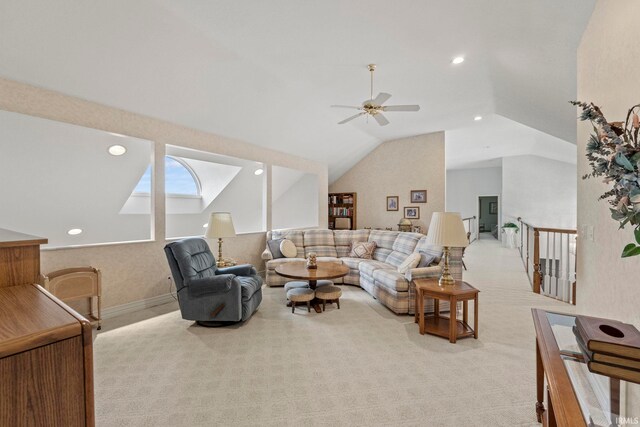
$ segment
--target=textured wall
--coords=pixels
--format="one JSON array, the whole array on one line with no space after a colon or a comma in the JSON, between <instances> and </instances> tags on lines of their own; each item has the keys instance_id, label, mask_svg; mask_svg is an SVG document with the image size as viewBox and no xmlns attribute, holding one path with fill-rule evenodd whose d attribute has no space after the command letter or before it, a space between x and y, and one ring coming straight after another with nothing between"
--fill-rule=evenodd
<instances>
[{"instance_id":1,"label":"textured wall","mask_svg":"<svg viewBox=\"0 0 640 427\"><path fill-rule=\"evenodd\" d=\"M421 225L424 233L429 224L432 212L445 211L445 154L444 131L384 142L329 187L329 192L357 192L357 228L370 227L391 227L395 230L399 221L403 216L403 206L416 206L420 208L420 220L413 220L414 225ZM411 204L410 199L410 190L427 190L427 203ZM386 212L386 196L399 196L399 211Z\"/></svg>"},{"instance_id":2,"label":"textured wall","mask_svg":"<svg viewBox=\"0 0 640 427\"><path fill-rule=\"evenodd\" d=\"M633 323L640 328L640 286L637 281L640 276L640 257L621 259L622 247L634 240L631 227L618 231L618 223L611 219L607 203L596 199L610 187L597 179L582 180L578 178L578 232L585 226L594 226L594 241L588 241L583 234L578 240L578 278L577 301L579 310L597 316L610 317ZM640 87L637 83L640 66L640 44L636 38L640 16L640 2L629 0L611 0L598 2L581 42L578 52L578 97L581 101L592 102L601 107L609 121L625 120L628 108L640 102ZM581 122L578 125L578 177L590 172L585 156L585 145L591 129L590 124Z\"/></svg>"},{"instance_id":3,"label":"textured wall","mask_svg":"<svg viewBox=\"0 0 640 427\"><path fill-rule=\"evenodd\" d=\"M327 166L320 163L235 140L203 132L133 113L124 111L5 79L0 79L0 109L16 112L150 140L155 142L155 182L164 182L164 159L166 145L176 145L267 163L267 174L273 165L289 167L317 174L320 227L327 227L327 214L325 204L327 197ZM42 271L46 272L65 267L92 265L103 270L103 308L114 306L168 293L169 286L169 272L163 249L165 242L164 193L161 185L153 189L155 215L153 219L155 242L146 242L43 251L42 256ZM253 264L262 269L260 254L264 248L265 233L253 233L226 239L224 254ZM268 175L266 201L271 199L270 177ZM270 227L271 211L267 208L267 227ZM211 241L212 250L216 251L215 242Z\"/></svg>"}]
</instances>

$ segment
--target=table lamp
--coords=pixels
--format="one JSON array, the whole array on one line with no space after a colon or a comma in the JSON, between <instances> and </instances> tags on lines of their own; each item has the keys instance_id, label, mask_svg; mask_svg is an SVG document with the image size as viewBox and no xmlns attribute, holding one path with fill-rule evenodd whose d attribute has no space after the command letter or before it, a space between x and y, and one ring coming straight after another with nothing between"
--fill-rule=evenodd
<instances>
[{"instance_id":1,"label":"table lamp","mask_svg":"<svg viewBox=\"0 0 640 427\"><path fill-rule=\"evenodd\" d=\"M450 286L455 284L455 281L451 275L449 269L449 247L464 247L468 246L468 240L462 219L460 214L455 212L433 212L427 236L427 243L437 246L443 246L444 267L439 282L439 286Z\"/></svg>"},{"instance_id":2,"label":"table lamp","mask_svg":"<svg viewBox=\"0 0 640 427\"><path fill-rule=\"evenodd\" d=\"M219 250L217 264L218 267L223 267L227 264L223 261L222 254L222 248L223 238L231 237L235 237L236 235L231 215L229 212L212 212L209 221L205 235L206 238L218 238L218 242Z\"/></svg>"}]
</instances>

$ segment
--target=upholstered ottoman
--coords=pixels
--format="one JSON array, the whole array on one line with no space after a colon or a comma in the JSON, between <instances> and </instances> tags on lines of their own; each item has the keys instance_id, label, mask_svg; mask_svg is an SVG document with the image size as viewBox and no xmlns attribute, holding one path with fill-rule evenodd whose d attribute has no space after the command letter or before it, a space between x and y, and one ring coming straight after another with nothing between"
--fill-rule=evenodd
<instances>
[{"instance_id":1,"label":"upholstered ottoman","mask_svg":"<svg viewBox=\"0 0 640 427\"><path fill-rule=\"evenodd\" d=\"M326 301L335 301L339 310L340 308L339 298L341 297L342 293L341 289L339 287L332 285L328 285L316 289L315 295L318 299L322 300L323 306L323 312L326 306Z\"/></svg>"},{"instance_id":2,"label":"upholstered ottoman","mask_svg":"<svg viewBox=\"0 0 640 427\"><path fill-rule=\"evenodd\" d=\"M291 301L292 313L294 313L296 304L306 302L307 308L310 313L310 303L314 298L315 292L309 288L300 288L292 288L287 291L287 298Z\"/></svg>"}]
</instances>

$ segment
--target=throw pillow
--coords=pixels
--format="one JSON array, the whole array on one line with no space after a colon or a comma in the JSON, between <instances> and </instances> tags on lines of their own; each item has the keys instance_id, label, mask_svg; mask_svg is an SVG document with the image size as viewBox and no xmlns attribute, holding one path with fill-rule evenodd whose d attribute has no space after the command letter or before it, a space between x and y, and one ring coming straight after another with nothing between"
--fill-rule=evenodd
<instances>
[{"instance_id":1,"label":"throw pillow","mask_svg":"<svg viewBox=\"0 0 640 427\"><path fill-rule=\"evenodd\" d=\"M411 269L416 268L418 265L421 259L421 257L420 253L411 253L398 267L398 272L402 274L404 274Z\"/></svg>"},{"instance_id":2,"label":"throw pillow","mask_svg":"<svg viewBox=\"0 0 640 427\"><path fill-rule=\"evenodd\" d=\"M280 250L283 256L289 258L295 258L297 255L297 249L295 245L292 241L284 238L280 244Z\"/></svg>"},{"instance_id":3,"label":"throw pillow","mask_svg":"<svg viewBox=\"0 0 640 427\"><path fill-rule=\"evenodd\" d=\"M417 252L420 256L420 260L417 266L417 268L421 268L430 266L433 263L437 261L437 257L434 255L427 254L423 252Z\"/></svg>"},{"instance_id":4,"label":"throw pillow","mask_svg":"<svg viewBox=\"0 0 640 427\"><path fill-rule=\"evenodd\" d=\"M353 242L351 246L351 250L349 256L350 257L366 259L372 259L374 252L376 248L376 242Z\"/></svg>"},{"instance_id":5,"label":"throw pillow","mask_svg":"<svg viewBox=\"0 0 640 427\"><path fill-rule=\"evenodd\" d=\"M283 258L284 256L280 249L280 246L281 242L285 239L273 239L268 241L267 240L267 245L273 257L273 259Z\"/></svg>"}]
</instances>

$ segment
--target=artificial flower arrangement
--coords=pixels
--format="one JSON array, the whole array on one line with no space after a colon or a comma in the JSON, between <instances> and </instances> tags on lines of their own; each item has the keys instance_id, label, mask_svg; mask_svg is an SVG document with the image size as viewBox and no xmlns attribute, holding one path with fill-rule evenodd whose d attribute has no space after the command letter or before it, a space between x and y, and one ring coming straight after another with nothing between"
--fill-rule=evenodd
<instances>
[{"instance_id":1,"label":"artificial flower arrangement","mask_svg":"<svg viewBox=\"0 0 640 427\"><path fill-rule=\"evenodd\" d=\"M624 247L621 257L627 257L640 255L640 178L639 174L640 150L638 135L640 128L640 118L638 114L640 104L629 108L625 122L607 122L600 108L592 103L573 101L571 103L582 108L580 120L592 122L594 132L590 136L586 146L586 156L592 169L591 173L584 175L582 179L597 177L604 177L603 182L607 184L612 184L612 188L600 196L599 200L608 199L612 219L619 221L621 230L629 223L635 227L634 231L635 243L630 243Z\"/></svg>"}]
</instances>

